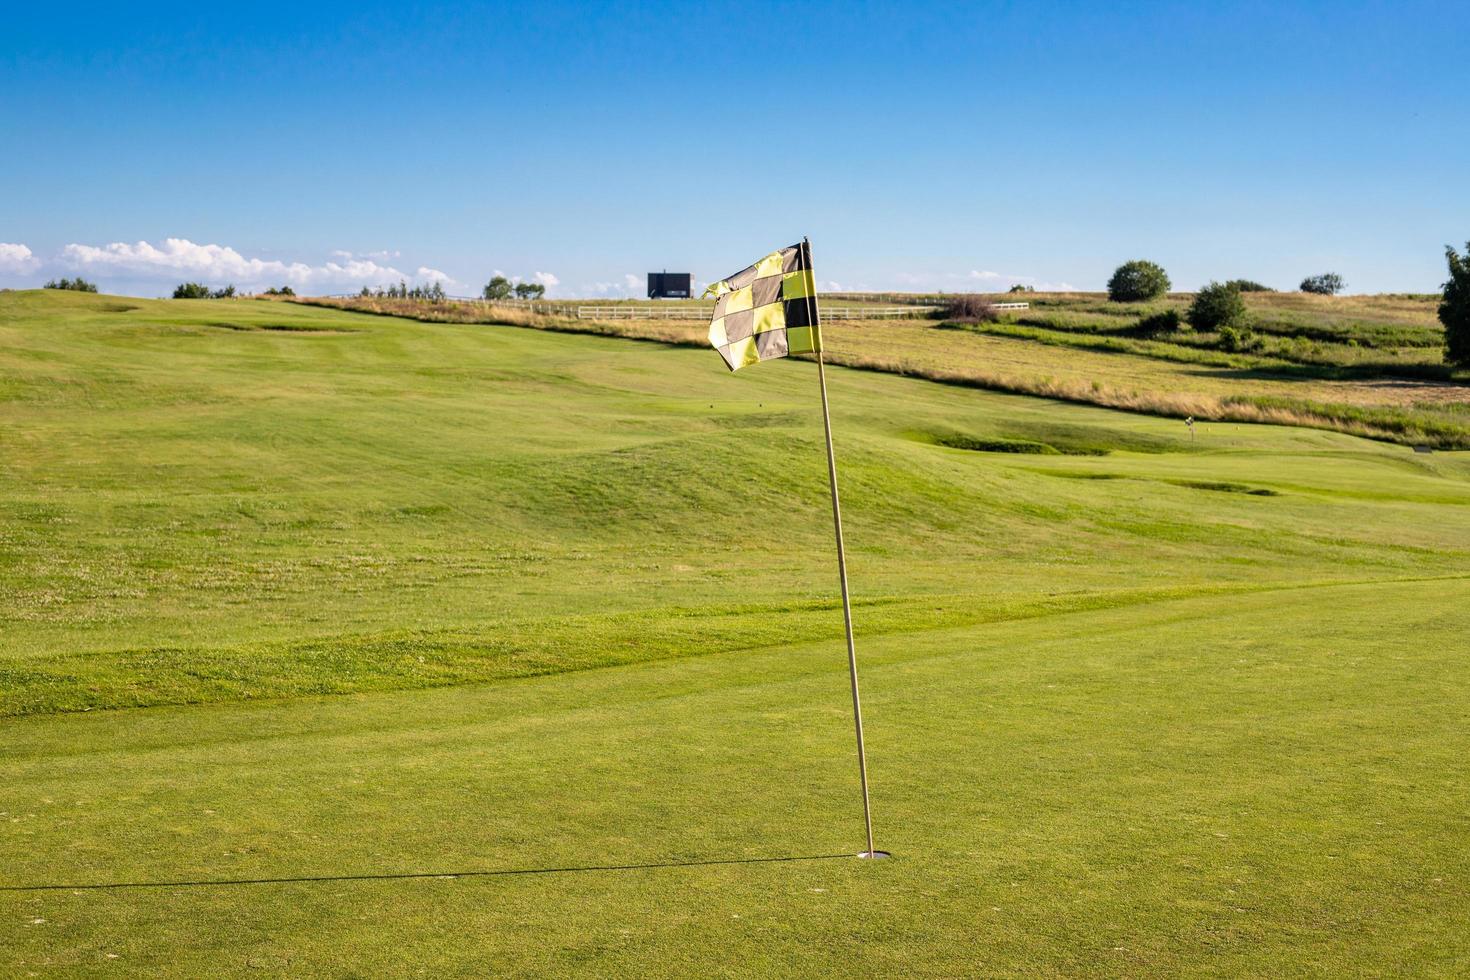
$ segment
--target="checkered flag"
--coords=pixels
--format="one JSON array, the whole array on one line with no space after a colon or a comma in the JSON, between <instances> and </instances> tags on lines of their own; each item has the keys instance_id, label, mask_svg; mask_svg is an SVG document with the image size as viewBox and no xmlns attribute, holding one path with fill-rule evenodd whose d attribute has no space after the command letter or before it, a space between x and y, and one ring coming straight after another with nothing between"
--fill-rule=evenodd
<instances>
[{"instance_id":1,"label":"checkered flag","mask_svg":"<svg viewBox=\"0 0 1470 980\"><path fill-rule=\"evenodd\" d=\"M856 856L871 859L890 857L888 852L875 850L858 682L857 665L837 481L837 472L821 344L818 308L809 240L804 239L801 243L773 252L746 269L710 286L703 295L717 299L708 337L732 371L761 361L804 353L816 354L816 372L820 391L850 680L860 774L867 849Z\"/></svg>"},{"instance_id":2,"label":"checkered flag","mask_svg":"<svg viewBox=\"0 0 1470 980\"><path fill-rule=\"evenodd\" d=\"M746 269L708 287L704 297L718 297L708 337L732 371L765 360L801 353L820 353L821 345L817 304L809 244L803 242L769 254Z\"/></svg>"}]
</instances>

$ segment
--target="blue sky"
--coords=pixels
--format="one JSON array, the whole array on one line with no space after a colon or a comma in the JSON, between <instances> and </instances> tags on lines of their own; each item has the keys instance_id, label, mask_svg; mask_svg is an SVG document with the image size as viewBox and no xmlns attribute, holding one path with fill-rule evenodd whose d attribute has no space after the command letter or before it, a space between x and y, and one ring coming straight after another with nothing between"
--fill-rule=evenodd
<instances>
[{"instance_id":1,"label":"blue sky","mask_svg":"<svg viewBox=\"0 0 1470 980\"><path fill-rule=\"evenodd\" d=\"M1470 102L1465 96L1470 14L1463 3L1104 4L1100 3L386 4L382 3L13 6L0 33L0 286L23 286L78 272L114 291L156 296L185 278L250 287L285 281L326 293L391 279L446 277L452 293L474 293L494 271L549 282L553 296L616 295L659 268L716 280L775 247L811 235L820 279L847 289L996 289L1014 281L1097 290L1120 261L1143 256L1163 263L1179 289L1239 276L1290 289L1306 274L1337 270L1354 291L1429 291L1444 279L1443 245L1470 240Z\"/></svg>"}]
</instances>

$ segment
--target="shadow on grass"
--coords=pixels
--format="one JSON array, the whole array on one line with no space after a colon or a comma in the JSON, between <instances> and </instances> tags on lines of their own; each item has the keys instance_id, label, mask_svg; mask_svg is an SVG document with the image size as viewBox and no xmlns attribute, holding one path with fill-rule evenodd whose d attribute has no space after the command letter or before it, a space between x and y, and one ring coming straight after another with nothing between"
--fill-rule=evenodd
<instances>
[{"instance_id":1,"label":"shadow on grass","mask_svg":"<svg viewBox=\"0 0 1470 980\"><path fill-rule=\"evenodd\" d=\"M428 879L448 879L484 877L550 875L556 874L629 871L680 868L805 862L857 857L854 853L695 860L616 865L601 865L485 870L383 873L258 878L84 883L78 884L49 883L22 885L0 885L0 892L31 892L68 890L157 889L279 884Z\"/></svg>"},{"instance_id":2,"label":"shadow on grass","mask_svg":"<svg viewBox=\"0 0 1470 980\"><path fill-rule=\"evenodd\" d=\"M1284 363L1251 367L1197 367L1179 372L1193 376L1250 380L1377 382L1398 384L1411 383L1426 385L1464 385L1467 379L1444 365L1426 363L1412 364L1374 361L1347 365L1324 365L1301 363Z\"/></svg>"}]
</instances>

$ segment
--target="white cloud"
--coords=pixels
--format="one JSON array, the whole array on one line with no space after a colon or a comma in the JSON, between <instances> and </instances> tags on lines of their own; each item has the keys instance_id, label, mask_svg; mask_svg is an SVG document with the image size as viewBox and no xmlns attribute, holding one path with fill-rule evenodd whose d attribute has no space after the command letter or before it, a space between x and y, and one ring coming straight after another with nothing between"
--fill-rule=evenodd
<instances>
[{"instance_id":1,"label":"white cloud","mask_svg":"<svg viewBox=\"0 0 1470 980\"><path fill-rule=\"evenodd\" d=\"M354 259L341 263L329 262L321 266L310 266L295 262L284 270L287 278L296 278L305 285L377 285L397 279L409 279L395 267L382 266L371 260Z\"/></svg>"},{"instance_id":2,"label":"white cloud","mask_svg":"<svg viewBox=\"0 0 1470 980\"><path fill-rule=\"evenodd\" d=\"M328 252L329 256L336 259L352 259L356 258L386 261L401 257L401 251L395 250L381 250L365 252L354 252L347 250L338 249Z\"/></svg>"},{"instance_id":3,"label":"white cloud","mask_svg":"<svg viewBox=\"0 0 1470 980\"><path fill-rule=\"evenodd\" d=\"M579 292L583 294L612 298L643 298L646 292L644 280L636 274L629 273L623 275L621 281L599 281L581 286Z\"/></svg>"},{"instance_id":4,"label":"white cloud","mask_svg":"<svg viewBox=\"0 0 1470 980\"><path fill-rule=\"evenodd\" d=\"M420 266L417 270L416 275L416 279L426 282L431 282L438 281L447 284L458 285L459 283L447 274L439 270L424 266Z\"/></svg>"},{"instance_id":5,"label":"white cloud","mask_svg":"<svg viewBox=\"0 0 1470 980\"><path fill-rule=\"evenodd\" d=\"M6 243L0 242L0 270L23 272L31 271L40 264L31 251L26 245L18 243Z\"/></svg>"},{"instance_id":6,"label":"white cloud","mask_svg":"<svg viewBox=\"0 0 1470 980\"><path fill-rule=\"evenodd\" d=\"M62 260L87 269L108 269L116 272L143 275L168 272L213 279L224 278L251 282L269 279L284 279L304 283L312 273L311 267L301 263L284 263L277 260L247 259L234 249L217 245L198 245L186 239L168 238L159 247L142 240L134 244L117 242L101 247L75 243L69 244L62 250ZM327 267L345 268L331 261ZM350 267L354 260L345 260Z\"/></svg>"},{"instance_id":7,"label":"white cloud","mask_svg":"<svg viewBox=\"0 0 1470 980\"><path fill-rule=\"evenodd\" d=\"M289 284L295 287L312 289L351 288L364 285L379 286L402 280L438 279L450 284L456 281L440 271L421 266L413 277L375 259L340 250L330 253L330 260L320 265L245 257L233 248L216 244L197 244L187 239L169 238L157 246L142 240L133 244L117 242L102 246L73 243L63 247L60 260L73 268L147 280L180 277L204 281L211 284L233 283L245 289L270 285Z\"/></svg>"},{"instance_id":8,"label":"white cloud","mask_svg":"<svg viewBox=\"0 0 1470 980\"><path fill-rule=\"evenodd\" d=\"M544 272L538 271L534 273L534 280L549 289L558 285L560 281L558 277L549 272Z\"/></svg>"}]
</instances>

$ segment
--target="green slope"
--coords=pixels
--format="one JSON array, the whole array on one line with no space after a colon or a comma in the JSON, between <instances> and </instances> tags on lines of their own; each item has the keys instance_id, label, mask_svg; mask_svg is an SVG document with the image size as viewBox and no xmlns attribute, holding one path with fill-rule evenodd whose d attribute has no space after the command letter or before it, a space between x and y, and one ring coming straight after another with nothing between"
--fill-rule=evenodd
<instances>
[{"instance_id":1,"label":"green slope","mask_svg":"<svg viewBox=\"0 0 1470 980\"><path fill-rule=\"evenodd\" d=\"M442 684L762 644L821 633L834 596L828 506L812 366L787 362L732 377L702 352L482 326L429 325L276 303L131 301L74 294L22 293L0 296L0 420L7 438L0 489L4 542L0 712L17 713ZM1466 461L1316 432L1269 427L1203 426L1194 445L1180 423L839 371L832 380L857 596L884 602L865 621L883 632L973 620L1086 594L1091 602L1133 602L1136 595L1286 582L1459 574L1470 535L1444 519L1470 503ZM1106 456L1003 454L946 448L1009 441Z\"/></svg>"},{"instance_id":2,"label":"green slope","mask_svg":"<svg viewBox=\"0 0 1470 980\"><path fill-rule=\"evenodd\" d=\"M0 707L0 841L0 886L457 872L818 856L855 851L860 831L813 366L782 362L730 377L710 352L509 328L423 324L266 302L160 302L12 292L0 296ZM131 889L0 891L0 972L67 970L524 973L1177 973L1463 972L1466 968L1466 672L1470 467L1461 454L1426 455L1317 430L1202 425L1193 444L1180 423L838 369L832 383L881 841L900 857L879 866L843 859L535 875ZM1023 443L1056 449L1044 454L958 449Z\"/></svg>"}]
</instances>

